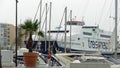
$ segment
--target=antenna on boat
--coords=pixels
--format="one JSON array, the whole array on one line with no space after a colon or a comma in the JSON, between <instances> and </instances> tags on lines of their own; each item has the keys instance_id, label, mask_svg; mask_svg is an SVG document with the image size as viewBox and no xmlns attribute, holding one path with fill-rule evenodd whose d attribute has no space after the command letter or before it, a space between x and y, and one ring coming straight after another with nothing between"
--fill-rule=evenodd
<instances>
[{"instance_id":1,"label":"antenna on boat","mask_svg":"<svg viewBox=\"0 0 120 68\"><path fill-rule=\"evenodd\" d=\"M115 0L115 51L114 56L116 60L117 58L117 16L118 8L117 10L118 6L118 0Z\"/></svg>"},{"instance_id":2,"label":"antenna on boat","mask_svg":"<svg viewBox=\"0 0 120 68\"><path fill-rule=\"evenodd\" d=\"M82 18L82 21L84 21L84 15Z\"/></svg>"}]
</instances>

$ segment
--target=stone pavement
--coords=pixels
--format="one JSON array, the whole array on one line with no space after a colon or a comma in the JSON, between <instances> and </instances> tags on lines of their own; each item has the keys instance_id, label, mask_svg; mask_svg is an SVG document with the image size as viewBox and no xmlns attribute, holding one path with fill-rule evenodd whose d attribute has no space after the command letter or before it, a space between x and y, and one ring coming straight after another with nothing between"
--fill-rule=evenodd
<instances>
[{"instance_id":1,"label":"stone pavement","mask_svg":"<svg viewBox=\"0 0 120 68\"><path fill-rule=\"evenodd\" d=\"M64 67L59 67L55 66L53 67L45 65L39 65L35 67L25 67L24 64L20 64L16 67L15 66L11 66L1 67L4 68L62 68Z\"/></svg>"}]
</instances>

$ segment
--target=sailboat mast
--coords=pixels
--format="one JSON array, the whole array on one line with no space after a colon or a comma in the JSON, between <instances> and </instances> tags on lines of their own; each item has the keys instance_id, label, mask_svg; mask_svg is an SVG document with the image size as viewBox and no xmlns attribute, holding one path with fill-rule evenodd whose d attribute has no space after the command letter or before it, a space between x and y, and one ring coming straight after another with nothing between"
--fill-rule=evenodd
<instances>
[{"instance_id":1,"label":"sailboat mast","mask_svg":"<svg viewBox=\"0 0 120 68\"><path fill-rule=\"evenodd\" d=\"M47 2L46 4L46 13L45 22L46 20L45 27L45 52L47 49Z\"/></svg>"},{"instance_id":2,"label":"sailboat mast","mask_svg":"<svg viewBox=\"0 0 120 68\"><path fill-rule=\"evenodd\" d=\"M118 0L115 0L115 54L114 55L117 60L117 21L118 17L117 19L118 9Z\"/></svg>"},{"instance_id":3,"label":"sailboat mast","mask_svg":"<svg viewBox=\"0 0 120 68\"><path fill-rule=\"evenodd\" d=\"M41 17L42 9L42 0L40 2L40 24L41 22L41 21L42 15ZM39 26L39 31L41 27L41 24Z\"/></svg>"},{"instance_id":4,"label":"sailboat mast","mask_svg":"<svg viewBox=\"0 0 120 68\"><path fill-rule=\"evenodd\" d=\"M72 23L70 23L70 51L71 53L71 48L72 42L71 44L71 39L72 27ZM72 21L72 10L70 10L70 21Z\"/></svg>"},{"instance_id":5,"label":"sailboat mast","mask_svg":"<svg viewBox=\"0 0 120 68\"><path fill-rule=\"evenodd\" d=\"M66 26L67 18L67 7L65 7L65 39L64 37L65 41L64 42L65 46L64 44L64 50L66 54L66 34L67 24Z\"/></svg>"},{"instance_id":6,"label":"sailboat mast","mask_svg":"<svg viewBox=\"0 0 120 68\"><path fill-rule=\"evenodd\" d=\"M50 2L50 11L49 15L50 13L49 18L49 30L50 31L51 31L51 14L52 2ZM50 39L50 33L51 32L49 32L49 49L50 47L50 41L51 37Z\"/></svg>"}]
</instances>

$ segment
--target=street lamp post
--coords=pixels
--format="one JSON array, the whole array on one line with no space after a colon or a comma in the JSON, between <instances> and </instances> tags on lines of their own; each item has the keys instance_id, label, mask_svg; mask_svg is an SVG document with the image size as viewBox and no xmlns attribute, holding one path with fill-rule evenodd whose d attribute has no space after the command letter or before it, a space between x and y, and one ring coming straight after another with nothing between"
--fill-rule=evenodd
<instances>
[{"instance_id":1,"label":"street lamp post","mask_svg":"<svg viewBox=\"0 0 120 68\"><path fill-rule=\"evenodd\" d=\"M15 36L16 40L16 50L15 48L16 56L15 54L16 59L15 57L16 66L17 68L17 6L18 0L16 0L16 5L15 12L16 18L15 16L16 27L15 32L16 30L16 38Z\"/></svg>"}]
</instances>

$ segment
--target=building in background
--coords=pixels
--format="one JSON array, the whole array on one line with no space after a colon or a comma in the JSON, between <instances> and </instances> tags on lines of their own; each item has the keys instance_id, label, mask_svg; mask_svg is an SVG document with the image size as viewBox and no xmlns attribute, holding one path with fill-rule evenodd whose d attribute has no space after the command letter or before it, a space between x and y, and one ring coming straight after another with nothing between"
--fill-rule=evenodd
<instances>
[{"instance_id":1,"label":"building in background","mask_svg":"<svg viewBox=\"0 0 120 68\"><path fill-rule=\"evenodd\" d=\"M3 48L10 47L11 45L15 45L15 26L11 24L4 23L0 23L0 46Z\"/></svg>"}]
</instances>

